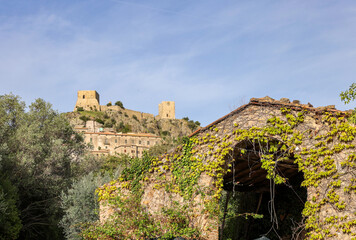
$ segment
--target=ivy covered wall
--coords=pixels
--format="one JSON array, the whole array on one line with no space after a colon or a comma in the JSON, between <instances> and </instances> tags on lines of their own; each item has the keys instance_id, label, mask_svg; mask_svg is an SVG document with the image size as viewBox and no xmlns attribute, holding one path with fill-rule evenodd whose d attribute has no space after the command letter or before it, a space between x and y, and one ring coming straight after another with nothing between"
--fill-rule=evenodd
<instances>
[{"instance_id":1,"label":"ivy covered wall","mask_svg":"<svg viewBox=\"0 0 356 240\"><path fill-rule=\"evenodd\" d=\"M104 235L108 240L112 236L118 236L118 232L127 238L149 238L158 237L169 238L181 236L190 239L219 239L219 233L221 210L219 203L228 176L232 176L238 168L238 159L247 159L252 150L259 159L259 167L263 170L269 186L282 185L289 182L287 171L280 171L281 167L287 163L296 166L298 171L305 177L301 185L307 189L307 199L302 212L304 220L301 224L307 230L306 239L355 239L356 231L356 175L355 166L356 160L355 145L356 127L347 121L348 113L336 110L332 106L321 108L314 108L310 105L302 105L298 101L290 103L288 99L274 100L267 97L260 99L251 99L250 103L239 108L190 136L183 145L159 158L145 157L125 171L120 179L105 185L98 190L102 205L101 222L94 226L90 226L84 233L84 238L93 239ZM259 190L254 179L250 179L248 187L255 191ZM231 189L240 184L233 176ZM250 147L245 149L242 142L247 142ZM278 224L278 221L272 221L270 225Z\"/></svg>"}]
</instances>

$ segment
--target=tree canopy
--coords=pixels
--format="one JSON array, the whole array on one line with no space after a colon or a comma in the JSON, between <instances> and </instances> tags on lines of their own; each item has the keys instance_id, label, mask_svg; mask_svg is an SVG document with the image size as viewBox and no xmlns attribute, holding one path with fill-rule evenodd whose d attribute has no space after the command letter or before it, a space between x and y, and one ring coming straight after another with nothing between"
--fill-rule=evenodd
<instances>
[{"instance_id":1,"label":"tree canopy","mask_svg":"<svg viewBox=\"0 0 356 240\"><path fill-rule=\"evenodd\" d=\"M10 94L0 96L0 160L1 166L0 189L0 209L3 213L0 218L1 225L7 231L0 231L0 239L15 239L19 237L23 239L60 239L62 234L58 226L60 218L59 197L62 190L68 188L72 180L71 166L83 154L85 147L82 136L74 131L67 120L60 114L52 109L51 105L40 98L30 105L27 112L25 103L21 101L19 97Z\"/></svg>"}]
</instances>

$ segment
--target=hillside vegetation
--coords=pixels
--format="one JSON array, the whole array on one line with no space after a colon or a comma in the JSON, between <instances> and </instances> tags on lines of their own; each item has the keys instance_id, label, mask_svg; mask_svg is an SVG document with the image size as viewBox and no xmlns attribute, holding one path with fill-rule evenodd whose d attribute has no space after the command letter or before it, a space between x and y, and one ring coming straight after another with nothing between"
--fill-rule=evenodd
<instances>
[{"instance_id":1,"label":"hillside vegetation","mask_svg":"<svg viewBox=\"0 0 356 240\"><path fill-rule=\"evenodd\" d=\"M125 133L129 132L140 133L151 133L159 136L164 137L170 136L174 138L178 138L189 135L200 127L200 123L197 121L190 120L186 117L183 119L157 119L153 117L149 117L142 119L139 118L135 115L130 116L122 111L113 111L107 110L105 111L84 111L70 112L65 115L69 120L72 125L80 125L85 126L86 121L90 120L94 120L105 128L111 128L115 131Z\"/></svg>"}]
</instances>

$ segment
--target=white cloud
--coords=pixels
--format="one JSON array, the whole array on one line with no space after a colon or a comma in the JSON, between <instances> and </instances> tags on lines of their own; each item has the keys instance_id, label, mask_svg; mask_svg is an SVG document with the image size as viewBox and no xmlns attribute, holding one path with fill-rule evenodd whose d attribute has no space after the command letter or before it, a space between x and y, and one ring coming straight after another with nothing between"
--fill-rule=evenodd
<instances>
[{"instance_id":1,"label":"white cloud","mask_svg":"<svg viewBox=\"0 0 356 240\"><path fill-rule=\"evenodd\" d=\"M205 124L214 120L217 114L227 113L238 99L262 96L299 98L302 102L309 101L317 105L337 103L341 106L338 97L339 91L347 88L356 72L353 66L356 56L355 4L348 2L344 4L316 2L306 4L299 1L287 2L281 1L274 3L263 1L259 3L227 1L223 4L212 1L156 1L134 2L110 0L106 1L79 1L72 5L64 3L59 10L45 5L25 15L0 15L0 77L2 85L2 93L15 92L27 99L42 97L51 102L62 111L70 111L74 105L77 89L97 89L103 102L120 100L138 110L155 112L159 101L171 99L177 101L179 111L188 111L186 115Z\"/></svg>"}]
</instances>

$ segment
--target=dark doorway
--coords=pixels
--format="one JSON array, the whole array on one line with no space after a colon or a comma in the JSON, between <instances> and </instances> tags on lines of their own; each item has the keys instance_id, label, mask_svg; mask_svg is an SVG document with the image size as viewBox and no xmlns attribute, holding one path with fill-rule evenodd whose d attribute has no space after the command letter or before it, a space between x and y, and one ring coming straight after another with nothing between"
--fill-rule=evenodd
<instances>
[{"instance_id":1,"label":"dark doorway","mask_svg":"<svg viewBox=\"0 0 356 240\"><path fill-rule=\"evenodd\" d=\"M276 184L271 180L266 178L267 172L261 168L261 164L260 157L262 152L269 149L269 145L280 146L284 145L274 140L274 142L263 145L247 141L241 143L237 145L227 161L231 169L224 177L224 191L222 196L220 205L221 211L220 239L243 240L257 239L264 236L268 239L289 239L303 239L302 212L307 196L307 190L300 185L304 179L302 173L298 172L298 168L294 163L294 159L293 154L284 154L283 161L276 161L276 172L286 178L286 182L282 184ZM282 153L277 153L276 158L282 156ZM240 149L244 149L243 154Z\"/></svg>"}]
</instances>

